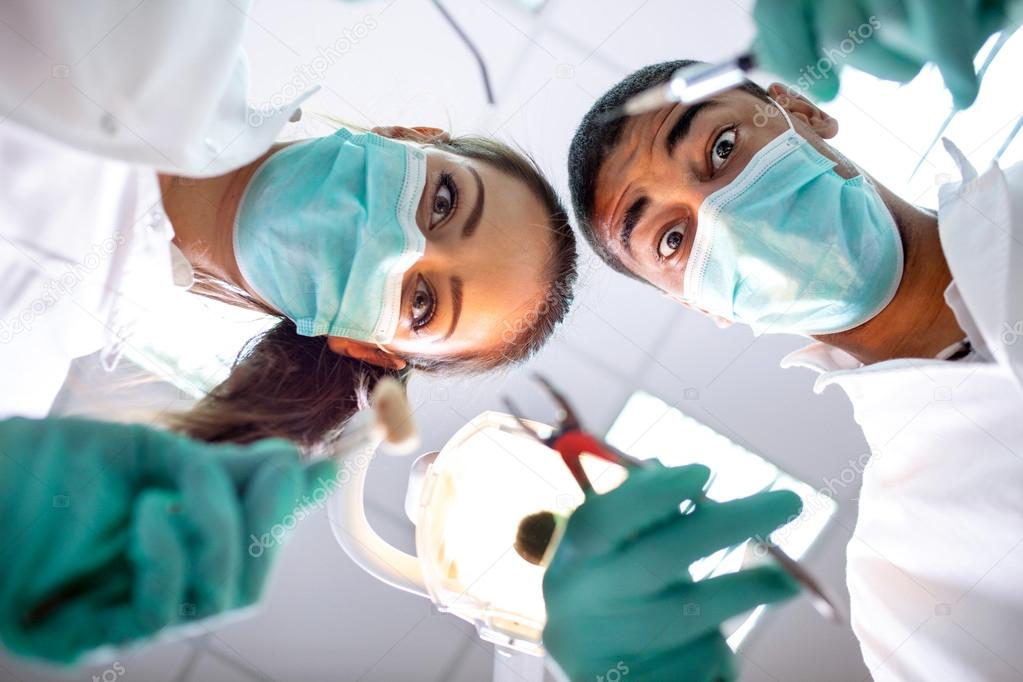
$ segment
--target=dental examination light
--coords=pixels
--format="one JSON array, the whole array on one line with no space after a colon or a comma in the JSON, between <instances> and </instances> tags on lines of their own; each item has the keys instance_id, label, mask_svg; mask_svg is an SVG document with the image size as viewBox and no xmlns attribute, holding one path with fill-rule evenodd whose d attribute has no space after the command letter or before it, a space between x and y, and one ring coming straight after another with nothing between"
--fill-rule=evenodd
<instances>
[{"instance_id":1,"label":"dental examination light","mask_svg":"<svg viewBox=\"0 0 1023 682\"><path fill-rule=\"evenodd\" d=\"M452 614L474 625L482 639L502 647L534 655L542 655L541 636L546 617L542 593L543 568L523 559L514 547L521 519L549 509L568 516L585 498L559 454L542 444L511 415L486 411L461 428L440 451L421 455L412 467L405 505L406 514L415 525L415 557L388 544L369 526L364 509L364 487L370 456L362 463L355 462L330 504L329 514L334 535L348 555L362 568L387 584L431 600L439 611ZM605 460L584 455L581 463L598 493L612 490L626 478L626 469ZM538 433L550 432L552 427L529 421Z\"/></svg>"}]
</instances>

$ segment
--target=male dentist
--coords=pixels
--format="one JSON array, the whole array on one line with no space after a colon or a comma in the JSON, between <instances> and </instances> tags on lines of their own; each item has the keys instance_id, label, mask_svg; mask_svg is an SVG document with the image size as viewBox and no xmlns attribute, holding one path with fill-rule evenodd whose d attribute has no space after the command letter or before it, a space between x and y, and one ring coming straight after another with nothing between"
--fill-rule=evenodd
<instances>
[{"instance_id":1,"label":"male dentist","mask_svg":"<svg viewBox=\"0 0 1023 682\"><path fill-rule=\"evenodd\" d=\"M852 600L852 626L874 680L1002 680L1023 678L1023 502L1023 188L1023 166L977 172L950 142L944 144L961 169L962 179L942 187L936 215L892 193L827 143L838 131L838 121L779 82L764 90L752 83L691 106L678 105L606 125L601 115L643 89L666 80L684 61L651 65L625 78L596 102L577 129L569 157L570 184L579 227L603 260L621 273L647 282L686 306L724 322L748 324L757 333L790 332L812 337L814 342L782 361L820 371L816 391L835 384L846 392L874 455L864 471L857 526L848 550L847 580ZM724 647L700 647L696 636L675 643L641 679L732 679ZM566 599L557 575L546 582L550 623L568 624L583 608ZM574 639L545 636L545 644L562 666L592 671ZM618 562L616 580L625 585L648 573L650 546L631 563ZM621 611L611 628L628 633L644 625ZM591 591L590 612L611 599ZM557 572L577 563L566 554ZM683 605L666 603L665 614Z\"/></svg>"}]
</instances>

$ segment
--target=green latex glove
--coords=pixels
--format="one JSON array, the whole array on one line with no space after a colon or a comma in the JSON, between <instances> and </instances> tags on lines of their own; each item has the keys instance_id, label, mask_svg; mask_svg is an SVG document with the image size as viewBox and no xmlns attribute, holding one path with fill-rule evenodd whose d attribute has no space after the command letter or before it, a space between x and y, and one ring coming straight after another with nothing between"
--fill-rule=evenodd
<instances>
[{"instance_id":1,"label":"green latex glove","mask_svg":"<svg viewBox=\"0 0 1023 682\"><path fill-rule=\"evenodd\" d=\"M294 446L283 440L267 440L248 446L209 444L138 425L115 424L73 419L12 419L0 422L0 509L6 533L0 555L0 642L15 654L70 664L101 647L145 640L166 627L190 622L253 603L260 595L284 534L304 514L302 504L337 474L333 462L302 463Z\"/></svg>"},{"instance_id":2,"label":"green latex glove","mask_svg":"<svg viewBox=\"0 0 1023 682\"><path fill-rule=\"evenodd\" d=\"M687 569L694 561L755 536L765 536L801 511L799 496L787 491L770 492L724 503L698 502L690 515L679 514L680 502L700 499L710 473L706 466L692 465L675 468L653 467L632 472L624 484L604 495L591 494L569 518L565 533L543 580L548 621L542 637L546 649L572 681L609 679L615 670L624 680L708 682L735 679L737 665L718 628L724 620L760 605L788 598L799 592L797 583L779 569L768 566L693 582Z\"/></svg>"},{"instance_id":3,"label":"green latex glove","mask_svg":"<svg viewBox=\"0 0 1023 682\"><path fill-rule=\"evenodd\" d=\"M979 86L973 63L974 57L988 37L1018 20L1020 0L757 0L753 14L758 32L753 49L763 67L819 100L831 100L838 94L840 69L845 63L884 79L909 82L928 61L937 65L958 109L968 107L976 98Z\"/></svg>"}]
</instances>

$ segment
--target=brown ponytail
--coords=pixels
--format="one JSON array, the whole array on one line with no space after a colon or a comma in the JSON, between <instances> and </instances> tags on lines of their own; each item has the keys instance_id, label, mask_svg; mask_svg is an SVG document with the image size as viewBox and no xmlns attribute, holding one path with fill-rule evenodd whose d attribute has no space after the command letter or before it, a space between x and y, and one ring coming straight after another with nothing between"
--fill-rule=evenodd
<instances>
[{"instance_id":1,"label":"brown ponytail","mask_svg":"<svg viewBox=\"0 0 1023 682\"><path fill-rule=\"evenodd\" d=\"M210 442L229 441L243 443L271 437L287 438L308 449L326 444L338 436L343 426L355 411L368 405L368 395L379 379L386 375L403 379L402 373L387 370L335 353L327 346L326 337L299 336L292 321L285 319L246 344L227 379L215 387L188 412L177 414L170 419L172 427L195 438Z\"/></svg>"}]
</instances>

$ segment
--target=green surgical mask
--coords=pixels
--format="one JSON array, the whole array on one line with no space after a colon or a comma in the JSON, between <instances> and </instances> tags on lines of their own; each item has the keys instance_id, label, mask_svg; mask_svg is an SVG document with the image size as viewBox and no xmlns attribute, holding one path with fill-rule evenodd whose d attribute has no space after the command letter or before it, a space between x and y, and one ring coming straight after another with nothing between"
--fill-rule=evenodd
<instances>
[{"instance_id":1,"label":"green surgical mask","mask_svg":"<svg viewBox=\"0 0 1023 682\"><path fill-rule=\"evenodd\" d=\"M259 167L243 193L235 221L234 250L241 273L254 292L296 323L298 333L308 336L329 335L380 344L393 340L400 315L403 276L425 251L425 238L416 223L416 210L426 183L426 155L421 149L371 133L354 134L344 129L330 136L292 144L273 154Z\"/></svg>"},{"instance_id":2,"label":"green surgical mask","mask_svg":"<svg viewBox=\"0 0 1023 682\"><path fill-rule=\"evenodd\" d=\"M758 151L734 180L704 199L699 211L696 236L684 277L682 299L698 308L726 319L750 325L756 333L785 332L813 335L835 333L857 327L877 315L893 299L903 272L903 253L900 234L892 216L873 184L862 174L847 180L834 171L835 162L824 156L795 130L786 111L779 106L789 128Z\"/></svg>"}]
</instances>

